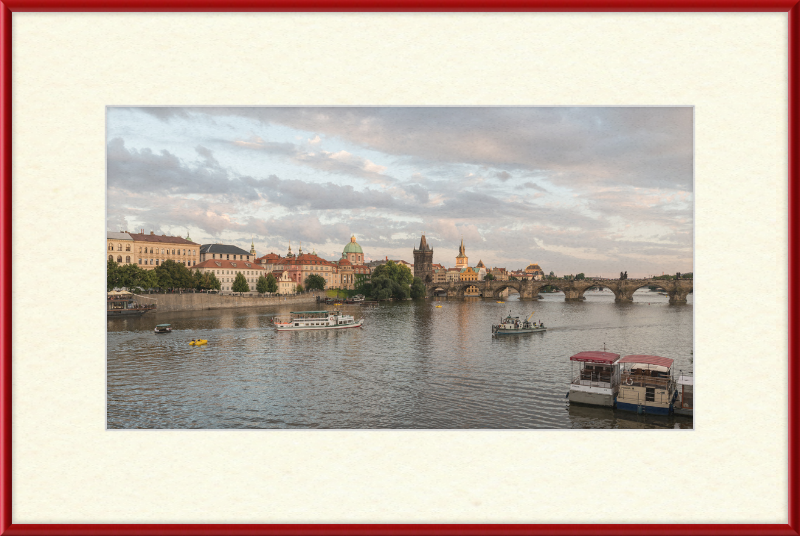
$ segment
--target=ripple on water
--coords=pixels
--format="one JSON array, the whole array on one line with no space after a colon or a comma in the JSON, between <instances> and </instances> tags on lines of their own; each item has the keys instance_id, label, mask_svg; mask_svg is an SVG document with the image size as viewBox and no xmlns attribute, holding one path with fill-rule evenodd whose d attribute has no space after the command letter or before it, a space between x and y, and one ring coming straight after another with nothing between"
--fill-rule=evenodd
<instances>
[{"instance_id":1,"label":"ripple on water","mask_svg":"<svg viewBox=\"0 0 800 536\"><path fill-rule=\"evenodd\" d=\"M362 330L277 333L271 323L272 316L289 312L288 307L172 313L107 321L108 428L568 428L692 428L691 418L642 416L603 408L567 405L565 398L571 373L569 356L580 351L605 349L620 354L646 353L675 358L677 369L692 370L693 304L670 306L665 296L637 291L634 304L616 305L611 296L588 294L585 302L565 303L562 296L550 295L537 302L520 302L512 296L503 305L494 301L437 301L438 308L428 301L392 303L371 308L346 307L366 319ZM526 317L531 311L549 327L548 332L516 337L491 338L490 325L507 313ZM173 324L173 334L153 335L152 325L165 322ZM191 338L208 338L208 346L189 346Z\"/></svg>"}]
</instances>

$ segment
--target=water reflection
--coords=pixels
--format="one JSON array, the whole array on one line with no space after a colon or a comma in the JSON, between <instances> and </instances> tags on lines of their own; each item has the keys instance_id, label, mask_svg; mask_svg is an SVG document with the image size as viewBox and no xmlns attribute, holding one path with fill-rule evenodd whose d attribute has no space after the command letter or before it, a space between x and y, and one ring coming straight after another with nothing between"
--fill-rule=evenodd
<instances>
[{"instance_id":1,"label":"water reflection","mask_svg":"<svg viewBox=\"0 0 800 536\"><path fill-rule=\"evenodd\" d=\"M580 351L606 348L619 354L650 353L676 359L676 369L692 370L692 304L670 307L667 297L651 293L631 304L614 304L613 293L588 293L586 302L563 302L563 294L549 294L539 301L521 301L513 294L502 305L491 299L410 301L371 307L343 306L344 311L366 319L362 329L307 332L275 332L271 317L289 312L291 307L164 313L134 318L108 320L108 426L112 428L666 428L692 428L691 418L644 416L601 408L565 404L570 375L569 356ZM534 319L546 322L548 332L492 338L490 325L509 312L522 318L535 311ZM154 335L151 330L156 323L171 323L174 330L170 335ZM195 347L188 344L194 338L208 339L208 346Z\"/></svg>"}]
</instances>

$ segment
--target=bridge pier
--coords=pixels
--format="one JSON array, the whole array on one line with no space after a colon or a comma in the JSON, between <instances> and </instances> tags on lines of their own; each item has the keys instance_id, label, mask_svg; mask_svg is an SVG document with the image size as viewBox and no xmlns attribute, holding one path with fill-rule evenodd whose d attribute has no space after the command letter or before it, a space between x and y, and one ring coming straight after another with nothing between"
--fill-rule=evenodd
<instances>
[{"instance_id":1,"label":"bridge pier","mask_svg":"<svg viewBox=\"0 0 800 536\"><path fill-rule=\"evenodd\" d=\"M585 297L583 296L581 291L573 289L565 289L563 290L565 297L565 301L580 301L585 300Z\"/></svg>"},{"instance_id":2,"label":"bridge pier","mask_svg":"<svg viewBox=\"0 0 800 536\"><path fill-rule=\"evenodd\" d=\"M687 299L688 292L681 289L680 290L668 292L669 300L669 304L687 304Z\"/></svg>"}]
</instances>

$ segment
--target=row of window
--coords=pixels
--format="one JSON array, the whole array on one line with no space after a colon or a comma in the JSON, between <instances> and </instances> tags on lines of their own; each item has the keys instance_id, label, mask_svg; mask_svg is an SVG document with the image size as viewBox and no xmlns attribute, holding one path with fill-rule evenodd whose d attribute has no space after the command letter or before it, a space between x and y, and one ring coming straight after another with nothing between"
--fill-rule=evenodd
<instances>
[{"instance_id":1,"label":"row of window","mask_svg":"<svg viewBox=\"0 0 800 536\"><path fill-rule=\"evenodd\" d=\"M197 251L189 249L171 249L147 247L139 247L139 253L161 254L184 255L195 256ZM114 251L114 244L108 243L108 251ZM125 251L131 252L131 244L125 244ZM122 243L117 243L117 251L122 251Z\"/></svg>"},{"instance_id":2,"label":"row of window","mask_svg":"<svg viewBox=\"0 0 800 536\"><path fill-rule=\"evenodd\" d=\"M249 259L249 254L248 256L242 255L238 255L238 260L245 260L246 256L248 261ZM226 260L230 260L230 254L226 254L225 257ZM237 256L235 253L233 256L233 260L237 260ZM212 260L216 258L216 254L212 254ZM223 254L220 254L220 258L222 261L223 257Z\"/></svg>"},{"instance_id":3,"label":"row of window","mask_svg":"<svg viewBox=\"0 0 800 536\"><path fill-rule=\"evenodd\" d=\"M165 261L158 259L144 259L144 263L140 257L137 264L142 265L159 265ZM194 266L196 263L196 261L176 261L180 263L185 263L185 266ZM131 260L130 256L125 256L125 263L130 264ZM116 261L118 263L122 263L122 256L117 256ZM114 261L114 256L109 254L108 259L110 261Z\"/></svg>"}]
</instances>

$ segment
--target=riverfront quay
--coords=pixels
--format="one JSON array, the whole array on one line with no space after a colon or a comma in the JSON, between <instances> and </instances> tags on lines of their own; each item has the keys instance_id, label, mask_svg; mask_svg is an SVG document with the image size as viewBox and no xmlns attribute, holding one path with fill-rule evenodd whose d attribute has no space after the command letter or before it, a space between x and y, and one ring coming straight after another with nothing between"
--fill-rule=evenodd
<instances>
[{"instance_id":1,"label":"riverfront quay","mask_svg":"<svg viewBox=\"0 0 800 536\"><path fill-rule=\"evenodd\" d=\"M134 301L142 305L149 305L156 304L155 313L183 311L195 311L206 310L263 307L293 304L316 304L318 296L324 296L323 292L310 292L294 295L262 297L252 296L243 296L188 292L190 293L142 294L134 294ZM147 317L151 317L153 313L148 313Z\"/></svg>"},{"instance_id":2,"label":"riverfront quay","mask_svg":"<svg viewBox=\"0 0 800 536\"><path fill-rule=\"evenodd\" d=\"M615 303L613 292L586 291L586 301L565 301L562 293L545 294L539 301L520 300L513 294L502 304L482 299L441 299L383 303L376 307L341 306L342 311L366 319L362 329L307 332L277 332L271 324L272 317L297 309L288 305L206 311L158 313L158 323L171 322L174 333L153 336L150 316L107 320L108 428L318 428L363 429L386 428L445 429L693 428L691 417L639 415L600 407L569 405L565 398L571 378L569 356L581 351L606 349L619 354L655 354L675 359L675 370L692 371L693 323L692 294L684 305L669 305L667 296L641 289L634 294L633 303ZM508 313L524 317L531 313L548 326L548 332L501 338L491 337L491 324ZM188 345L192 338L208 339L208 344L198 348Z\"/></svg>"}]
</instances>

